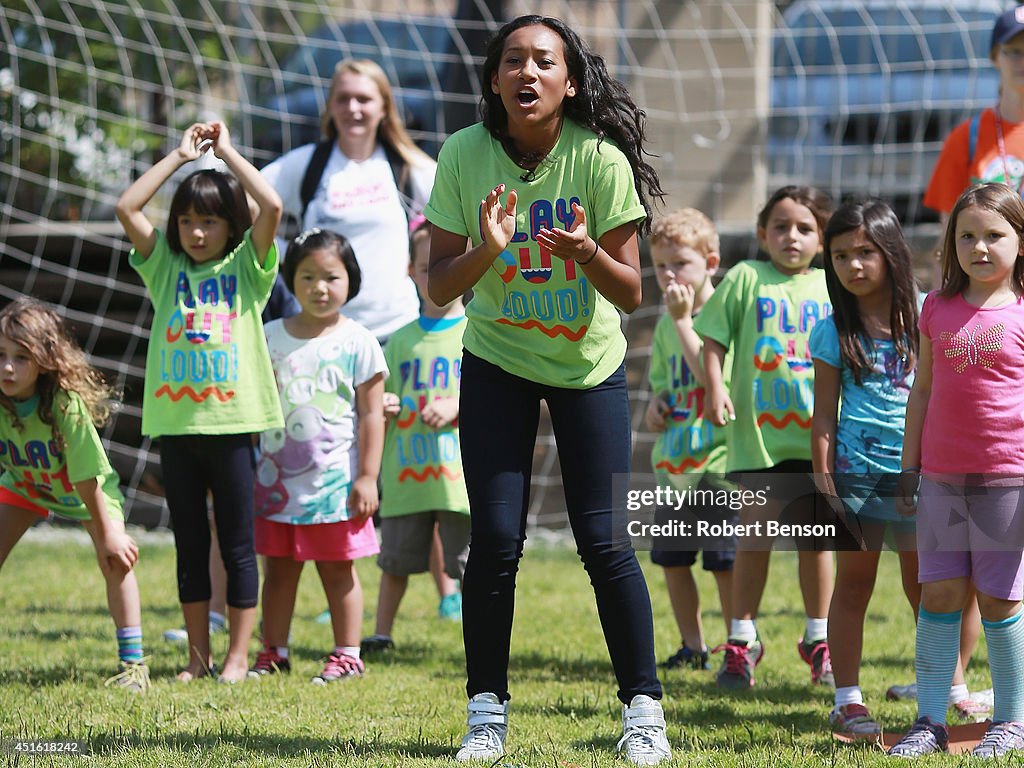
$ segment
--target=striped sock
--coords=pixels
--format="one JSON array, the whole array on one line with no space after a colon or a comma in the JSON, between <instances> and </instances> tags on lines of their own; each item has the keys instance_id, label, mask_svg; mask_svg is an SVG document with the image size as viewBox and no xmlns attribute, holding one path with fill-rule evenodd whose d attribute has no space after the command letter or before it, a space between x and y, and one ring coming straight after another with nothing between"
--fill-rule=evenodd
<instances>
[{"instance_id":1,"label":"striped sock","mask_svg":"<svg viewBox=\"0 0 1024 768\"><path fill-rule=\"evenodd\" d=\"M932 613L920 607L917 626L915 663L918 697L918 717L927 716L935 723L945 724L949 693L959 653L959 637L962 611L946 613Z\"/></svg>"},{"instance_id":2,"label":"striped sock","mask_svg":"<svg viewBox=\"0 0 1024 768\"><path fill-rule=\"evenodd\" d=\"M129 663L140 663L143 658L143 652L142 633L141 626L132 626L117 629L116 634L118 646L118 654L120 662Z\"/></svg>"},{"instance_id":3,"label":"striped sock","mask_svg":"<svg viewBox=\"0 0 1024 768\"><path fill-rule=\"evenodd\" d=\"M1024 722L1024 621L1020 621L1023 612L1019 610L1016 614L1006 619L993 622L982 619L988 650L989 662L994 693L993 722Z\"/></svg>"}]
</instances>

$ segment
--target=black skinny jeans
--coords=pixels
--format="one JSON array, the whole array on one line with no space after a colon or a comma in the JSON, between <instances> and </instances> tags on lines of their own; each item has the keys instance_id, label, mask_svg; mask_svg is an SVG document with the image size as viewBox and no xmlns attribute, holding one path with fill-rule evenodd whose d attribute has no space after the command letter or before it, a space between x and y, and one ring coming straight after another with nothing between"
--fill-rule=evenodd
<instances>
[{"instance_id":1,"label":"black skinny jeans","mask_svg":"<svg viewBox=\"0 0 1024 768\"><path fill-rule=\"evenodd\" d=\"M625 531L625 515L613 515L613 474L624 476L629 472L631 451L628 400L623 366L604 382L586 390L551 387L514 376L464 350L460 398L460 440L471 509L471 544L463 585L463 623L469 697L482 692L495 693L501 701L509 700L508 669L516 576L525 538L532 464L542 398L547 402L556 440L569 519L577 547L595 593L600 620L619 687L618 697L626 704L638 693L661 699L662 690L656 674L651 606L646 583Z\"/></svg>"}]
</instances>

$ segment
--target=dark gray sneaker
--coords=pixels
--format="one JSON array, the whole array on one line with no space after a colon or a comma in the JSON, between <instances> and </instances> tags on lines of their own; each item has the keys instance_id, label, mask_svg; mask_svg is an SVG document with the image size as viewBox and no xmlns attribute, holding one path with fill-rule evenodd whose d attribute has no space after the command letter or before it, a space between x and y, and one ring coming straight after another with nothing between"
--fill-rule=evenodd
<instances>
[{"instance_id":1,"label":"dark gray sneaker","mask_svg":"<svg viewBox=\"0 0 1024 768\"><path fill-rule=\"evenodd\" d=\"M676 652L666 659L660 666L665 669L675 669L687 667L697 670L710 670L709 652L706 649L702 651L695 651L689 648L683 643Z\"/></svg>"},{"instance_id":2,"label":"dark gray sneaker","mask_svg":"<svg viewBox=\"0 0 1024 768\"><path fill-rule=\"evenodd\" d=\"M391 637L387 635L375 634L362 639L360 646L362 654L382 653L394 649L395 645Z\"/></svg>"},{"instance_id":3,"label":"dark gray sneaker","mask_svg":"<svg viewBox=\"0 0 1024 768\"><path fill-rule=\"evenodd\" d=\"M948 738L948 729L946 725L933 722L929 717L923 716L916 721L908 732L889 751L889 755L906 758L914 758L937 752L947 752Z\"/></svg>"},{"instance_id":4,"label":"dark gray sneaker","mask_svg":"<svg viewBox=\"0 0 1024 768\"><path fill-rule=\"evenodd\" d=\"M1024 724L1017 722L1001 722L992 724L988 729L983 739L972 751L972 755L976 757L989 758L1001 757L1011 752L1024 750Z\"/></svg>"}]
</instances>

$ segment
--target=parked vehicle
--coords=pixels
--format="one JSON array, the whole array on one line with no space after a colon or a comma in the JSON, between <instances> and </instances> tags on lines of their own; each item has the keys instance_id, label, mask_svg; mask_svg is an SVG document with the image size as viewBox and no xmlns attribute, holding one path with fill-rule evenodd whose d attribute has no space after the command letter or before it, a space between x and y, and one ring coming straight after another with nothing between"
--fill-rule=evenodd
<instances>
[{"instance_id":1,"label":"parked vehicle","mask_svg":"<svg viewBox=\"0 0 1024 768\"><path fill-rule=\"evenodd\" d=\"M348 57L372 59L382 66L393 87L397 102L412 136L431 154L436 154L443 129L443 106L438 97L444 90L446 70L456 50L451 22L437 17L408 17L402 20L385 18L324 25L314 30L281 61L278 76L259 81L251 105L242 107L252 122L251 146L271 158L287 150L319 139L319 117L323 110L334 68L338 61Z\"/></svg>"},{"instance_id":2,"label":"parked vehicle","mask_svg":"<svg viewBox=\"0 0 1024 768\"><path fill-rule=\"evenodd\" d=\"M891 203L907 224L936 218L919 203L945 137L956 124L996 101L998 77L988 57L991 30L997 15L1013 3L988 0L799 0L786 7L775 35L767 145L770 188L789 183L810 183L830 192L837 201L851 194L880 196Z\"/></svg>"}]
</instances>

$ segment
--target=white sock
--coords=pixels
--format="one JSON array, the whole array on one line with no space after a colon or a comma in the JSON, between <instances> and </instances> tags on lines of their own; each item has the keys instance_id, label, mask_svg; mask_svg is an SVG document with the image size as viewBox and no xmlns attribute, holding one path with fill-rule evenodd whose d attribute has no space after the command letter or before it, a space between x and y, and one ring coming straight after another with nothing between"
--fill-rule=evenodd
<instances>
[{"instance_id":1,"label":"white sock","mask_svg":"<svg viewBox=\"0 0 1024 768\"><path fill-rule=\"evenodd\" d=\"M828 622L827 618L816 618L806 617L804 641L809 643L823 641L827 639Z\"/></svg>"},{"instance_id":2,"label":"white sock","mask_svg":"<svg viewBox=\"0 0 1024 768\"><path fill-rule=\"evenodd\" d=\"M347 655L358 660L360 657L360 646L351 647L337 646L335 649L335 654L340 654Z\"/></svg>"},{"instance_id":3,"label":"white sock","mask_svg":"<svg viewBox=\"0 0 1024 768\"><path fill-rule=\"evenodd\" d=\"M835 693L835 708L852 704L863 704L863 695L861 689L858 685L836 688Z\"/></svg>"},{"instance_id":4,"label":"white sock","mask_svg":"<svg viewBox=\"0 0 1024 768\"><path fill-rule=\"evenodd\" d=\"M949 704L952 705L965 700L969 698L969 690L966 683L955 684L950 687L949 698Z\"/></svg>"},{"instance_id":5,"label":"white sock","mask_svg":"<svg viewBox=\"0 0 1024 768\"><path fill-rule=\"evenodd\" d=\"M276 648L277 655L283 659L288 659L289 655L289 651L288 646L280 646Z\"/></svg>"},{"instance_id":6,"label":"white sock","mask_svg":"<svg viewBox=\"0 0 1024 768\"><path fill-rule=\"evenodd\" d=\"M754 620L750 619L731 619L730 639L744 641L748 643L756 641L757 637L757 633Z\"/></svg>"}]
</instances>

